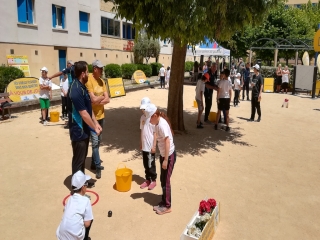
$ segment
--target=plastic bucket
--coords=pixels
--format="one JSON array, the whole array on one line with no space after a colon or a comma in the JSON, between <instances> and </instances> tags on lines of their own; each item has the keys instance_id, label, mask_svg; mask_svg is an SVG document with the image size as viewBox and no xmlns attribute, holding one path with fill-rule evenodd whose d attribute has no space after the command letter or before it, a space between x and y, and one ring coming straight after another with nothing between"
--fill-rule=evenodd
<instances>
[{"instance_id":1,"label":"plastic bucket","mask_svg":"<svg viewBox=\"0 0 320 240\"><path fill-rule=\"evenodd\" d=\"M215 122L216 121L216 117L217 113L215 112L210 112L209 117L208 115L208 120L212 122Z\"/></svg>"},{"instance_id":2,"label":"plastic bucket","mask_svg":"<svg viewBox=\"0 0 320 240\"><path fill-rule=\"evenodd\" d=\"M115 171L116 183L116 189L121 192L126 192L130 190L131 188L132 179L132 175L133 171L130 169L125 167L127 166L121 162L118 166L117 170ZM122 165L120 164L124 165L124 168L120 168L119 170L119 165Z\"/></svg>"},{"instance_id":3,"label":"plastic bucket","mask_svg":"<svg viewBox=\"0 0 320 240\"><path fill-rule=\"evenodd\" d=\"M197 108L198 106L197 102L198 101L194 100L193 105L194 108Z\"/></svg>"},{"instance_id":4,"label":"plastic bucket","mask_svg":"<svg viewBox=\"0 0 320 240\"><path fill-rule=\"evenodd\" d=\"M50 112L50 122L59 122L59 112Z\"/></svg>"}]
</instances>

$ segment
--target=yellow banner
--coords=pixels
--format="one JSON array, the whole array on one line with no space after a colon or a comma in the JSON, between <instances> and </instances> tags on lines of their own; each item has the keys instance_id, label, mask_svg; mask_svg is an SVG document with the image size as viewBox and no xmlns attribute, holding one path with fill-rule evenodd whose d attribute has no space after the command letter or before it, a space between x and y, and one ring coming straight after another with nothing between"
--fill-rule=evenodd
<instances>
[{"instance_id":1,"label":"yellow banner","mask_svg":"<svg viewBox=\"0 0 320 240\"><path fill-rule=\"evenodd\" d=\"M140 70L138 70L134 72L133 77L133 79L137 82L135 83L141 84L139 83L144 83L146 80L146 76L144 72Z\"/></svg>"},{"instance_id":2,"label":"yellow banner","mask_svg":"<svg viewBox=\"0 0 320 240\"><path fill-rule=\"evenodd\" d=\"M39 97L39 92L40 88L39 83L39 79L31 77L29 78L20 78L13 81L9 83L7 87L7 91L10 95L9 98L14 102L18 102L27 100L31 100L38 99Z\"/></svg>"},{"instance_id":3,"label":"yellow banner","mask_svg":"<svg viewBox=\"0 0 320 240\"><path fill-rule=\"evenodd\" d=\"M274 78L264 78L264 84L263 91L266 92L274 92Z\"/></svg>"},{"instance_id":4,"label":"yellow banner","mask_svg":"<svg viewBox=\"0 0 320 240\"><path fill-rule=\"evenodd\" d=\"M7 62L9 66L12 66L18 68L24 72L25 77L30 77L30 71L29 66L28 59L26 55L7 55Z\"/></svg>"},{"instance_id":5,"label":"yellow banner","mask_svg":"<svg viewBox=\"0 0 320 240\"><path fill-rule=\"evenodd\" d=\"M122 78L108 78L107 81L109 92L109 94L111 98L116 97L124 96L126 95L124 86Z\"/></svg>"}]
</instances>

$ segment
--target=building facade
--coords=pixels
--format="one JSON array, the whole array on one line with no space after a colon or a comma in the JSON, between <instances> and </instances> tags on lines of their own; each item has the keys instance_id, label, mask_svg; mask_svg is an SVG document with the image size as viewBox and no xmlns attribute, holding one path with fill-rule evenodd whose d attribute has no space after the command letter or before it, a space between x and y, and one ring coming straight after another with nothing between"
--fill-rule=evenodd
<instances>
[{"instance_id":1,"label":"building facade","mask_svg":"<svg viewBox=\"0 0 320 240\"><path fill-rule=\"evenodd\" d=\"M291 6L300 7L302 4L306 4L310 1L308 0L288 0L286 3L286 5ZM316 0L311 0L312 5L313 4L316 4L320 1Z\"/></svg>"},{"instance_id":2,"label":"building facade","mask_svg":"<svg viewBox=\"0 0 320 240\"><path fill-rule=\"evenodd\" d=\"M0 9L1 30L0 43L0 64L7 64L7 55L26 55L28 58L31 76L39 77L40 73L40 68L46 66L49 70L49 75L54 73L62 69L66 66L66 61L70 59L74 61L84 60L90 63L95 59L99 59L105 64L115 63L120 64L133 62L134 57L131 51L135 35L136 34L131 22L128 22L124 19L115 18L116 13L112 11L113 3L100 0L27 0L0 0L1 6L7 6ZM166 66L171 66L171 60L172 48L171 43L164 42L160 42L161 48L161 53L158 61ZM154 59L150 59L148 63L156 61Z\"/></svg>"}]
</instances>

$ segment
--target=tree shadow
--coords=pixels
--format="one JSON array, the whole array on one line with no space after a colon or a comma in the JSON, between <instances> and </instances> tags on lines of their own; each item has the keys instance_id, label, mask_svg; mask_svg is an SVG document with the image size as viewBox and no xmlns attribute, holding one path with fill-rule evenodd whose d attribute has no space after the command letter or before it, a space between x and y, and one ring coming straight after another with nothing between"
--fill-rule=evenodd
<instances>
[{"instance_id":1,"label":"tree shadow","mask_svg":"<svg viewBox=\"0 0 320 240\"><path fill-rule=\"evenodd\" d=\"M141 157L141 152L139 148L140 142L140 132L139 123L142 112L139 108L133 108L122 107L118 108L113 108L106 111L105 123L103 137L101 144L101 148L104 152L115 151L119 153L131 153L129 158L124 158L123 161L131 161ZM253 146L249 143L241 140L243 129L231 126L231 132L221 131L215 131L213 127L215 125L204 125L204 129L197 129L196 126L197 112L190 112L186 110L184 113L184 120L187 131L182 134L175 134L174 138L177 154L180 157L186 154L191 154L192 156L201 155L207 152L208 149L219 151L219 147L223 145L224 142L229 142L244 146ZM239 119L248 120L244 118L238 117Z\"/></svg>"},{"instance_id":2,"label":"tree shadow","mask_svg":"<svg viewBox=\"0 0 320 240\"><path fill-rule=\"evenodd\" d=\"M145 192L141 193L134 193L129 196L134 200L137 199L143 198L145 203L150 204L148 205L154 206L158 204L161 200L161 197L163 196L149 192Z\"/></svg>"}]
</instances>

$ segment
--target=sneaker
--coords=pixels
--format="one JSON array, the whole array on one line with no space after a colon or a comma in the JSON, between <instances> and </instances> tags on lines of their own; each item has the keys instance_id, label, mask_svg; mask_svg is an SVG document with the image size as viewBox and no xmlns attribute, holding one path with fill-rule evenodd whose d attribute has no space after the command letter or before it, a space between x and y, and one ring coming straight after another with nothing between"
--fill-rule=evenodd
<instances>
[{"instance_id":1,"label":"sneaker","mask_svg":"<svg viewBox=\"0 0 320 240\"><path fill-rule=\"evenodd\" d=\"M48 125L48 123L45 119L45 121L43 121L43 125L46 126Z\"/></svg>"},{"instance_id":2,"label":"sneaker","mask_svg":"<svg viewBox=\"0 0 320 240\"><path fill-rule=\"evenodd\" d=\"M231 131L230 130L230 127L228 125L225 130L227 132Z\"/></svg>"},{"instance_id":3,"label":"sneaker","mask_svg":"<svg viewBox=\"0 0 320 240\"><path fill-rule=\"evenodd\" d=\"M205 128L200 124L196 126L198 127L196 128L200 129Z\"/></svg>"},{"instance_id":4,"label":"sneaker","mask_svg":"<svg viewBox=\"0 0 320 240\"><path fill-rule=\"evenodd\" d=\"M157 211L159 208L164 206L163 202L160 202L159 204L153 207L153 211Z\"/></svg>"},{"instance_id":5,"label":"sneaker","mask_svg":"<svg viewBox=\"0 0 320 240\"><path fill-rule=\"evenodd\" d=\"M150 181L148 180L147 180L139 186L141 187L139 188L143 189L149 186L150 185Z\"/></svg>"},{"instance_id":6,"label":"sneaker","mask_svg":"<svg viewBox=\"0 0 320 240\"><path fill-rule=\"evenodd\" d=\"M158 215L162 215L168 213L172 212L171 211L171 208L168 208L164 206L163 207L159 207L156 212Z\"/></svg>"},{"instance_id":7,"label":"sneaker","mask_svg":"<svg viewBox=\"0 0 320 240\"><path fill-rule=\"evenodd\" d=\"M155 186L156 188L156 181L153 181L149 184L148 189L149 190L153 190L154 188Z\"/></svg>"},{"instance_id":8,"label":"sneaker","mask_svg":"<svg viewBox=\"0 0 320 240\"><path fill-rule=\"evenodd\" d=\"M257 122L260 122L261 121L261 117L258 117Z\"/></svg>"},{"instance_id":9,"label":"sneaker","mask_svg":"<svg viewBox=\"0 0 320 240\"><path fill-rule=\"evenodd\" d=\"M218 130L218 125L216 123L214 126L215 131L216 130Z\"/></svg>"}]
</instances>

